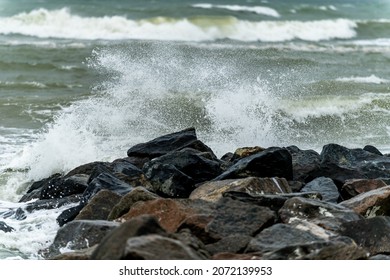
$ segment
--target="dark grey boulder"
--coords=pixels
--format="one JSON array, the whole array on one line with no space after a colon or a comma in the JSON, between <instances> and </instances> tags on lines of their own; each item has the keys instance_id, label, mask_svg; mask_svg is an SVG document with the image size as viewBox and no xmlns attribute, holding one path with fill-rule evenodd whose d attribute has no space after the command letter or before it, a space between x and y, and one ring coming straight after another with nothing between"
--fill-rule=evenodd
<instances>
[{"instance_id":1,"label":"dark grey boulder","mask_svg":"<svg viewBox=\"0 0 390 280\"><path fill-rule=\"evenodd\" d=\"M271 225L275 222L276 216L275 212L266 207L259 206L252 204L250 204L224 197L220 199L217 203L214 217L206 227L206 231L217 239L231 235L239 235L254 236L264 228Z\"/></svg>"},{"instance_id":2,"label":"dark grey boulder","mask_svg":"<svg viewBox=\"0 0 390 280\"><path fill-rule=\"evenodd\" d=\"M297 193L292 193L270 194L252 195L245 192L230 191L223 194L224 197L228 197L232 199L241 201L246 203L255 204L255 205L267 207L274 211L279 211L286 201L294 197L300 197L321 200L322 198L321 194L315 192Z\"/></svg>"},{"instance_id":3,"label":"dark grey boulder","mask_svg":"<svg viewBox=\"0 0 390 280\"><path fill-rule=\"evenodd\" d=\"M101 190L106 189L114 192L122 196L130 192L133 188L132 186L119 179L113 175L109 173L101 173L89 183L83 194L83 197L87 200L88 200Z\"/></svg>"},{"instance_id":4,"label":"dark grey boulder","mask_svg":"<svg viewBox=\"0 0 390 280\"><path fill-rule=\"evenodd\" d=\"M157 164L168 165L172 165L181 172L192 178L195 183L199 183L210 180L216 177L222 173L219 161L215 160L207 153L202 153L196 150L188 148L186 148L179 151L174 151L166 154L162 156L156 158L145 164L143 170L146 175L151 167Z\"/></svg>"},{"instance_id":5,"label":"dark grey boulder","mask_svg":"<svg viewBox=\"0 0 390 280\"><path fill-rule=\"evenodd\" d=\"M339 191L337 187L334 183L332 179L325 177L319 177L315 179L306 184L301 190L301 192L317 192L321 194L322 198L323 201L328 202L336 203L340 200L340 195Z\"/></svg>"},{"instance_id":6,"label":"dark grey boulder","mask_svg":"<svg viewBox=\"0 0 390 280\"><path fill-rule=\"evenodd\" d=\"M212 152L210 148L197 139L195 128L188 128L181 131L164 135L147 142L138 144L132 147L126 152L129 157L147 157L151 159L157 157L161 156L170 152L180 150L186 148L193 148L200 151L205 152Z\"/></svg>"},{"instance_id":7,"label":"dark grey boulder","mask_svg":"<svg viewBox=\"0 0 390 280\"><path fill-rule=\"evenodd\" d=\"M290 224L276 224L262 231L250 241L245 252L248 253L255 253L261 256L262 259L277 259L281 260L304 259L322 260L329 259L360 259L366 257L366 251L358 247L352 239L345 237L339 236L335 233L331 231L325 230L314 224L303 220L297 220Z\"/></svg>"},{"instance_id":8,"label":"dark grey boulder","mask_svg":"<svg viewBox=\"0 0 390 280\"><path fill-rule=\"evenodd\" d=\"M390 216L379 216L377 217L371 218L344 223L339 231L341 235L347 236L353 239L358 245L367 250L371 255L382 254L390 254Z\"/></svg>"},{"instance_id":9,"label":"dark grey boulder","mask_svg":"<svg viewBox=\"0 0 390 280\"><path fill-rule=\"evenodd\" d=\"M239 178L243 178L251 176L256 177L280 177L289 180L293 180L292 157L288 150L284 148L275 147L271 147L263 151L250 156L244 158L240 160L233 165L229 168L223 173L213 180L219 180Z\"/></svg>"},{"instance_id":10,"label":"dark grey boulder","mask_svg":"<svg viewBox=\"0 0 390 280\"><path fill-rule=\"evenodd\" d=\"M165 236L163 236L156 234L149 234L140 236L132 237L128 239L125 245L123 255L120 259L137 260L200 260L205 258L196 252L195 250L188 246L184 244L179 240Z\"/></svg>"},{"instance_id":11,"label":"dark grey boulder","mask_svg":"<svg viewBox=\"0 0 390 280\"><path fill-rule=\"evenodd\" d=\"M321 159L320 168L312 172L311 173L312 178L323 176L333 179L337 185L342 186L346 180L353 179L365 179L386 178L390 178L390 157L380 155L361 149L349 149L340 145L334 144L329 144L324 146L320 155Z\"/></svg>"},{"instance_id":12,"label":"dark grey boulder","mask_svg":"<svg viewBox=\"0 0 390 280\"><path fill-rule=\"evenodd\" d=\"M75 218L75 220L107 220L109 214L114 206L121 200L122 196L117 194L114 192L109 190L103 189L96 194L83 208Z\"/></svg>"},{"instance_id":13,"label":"dark grey boulder","mask_svg":"<svg viewBox=\"0 0 390 280\"><path fill-rule=\"evenodd\" d=\"M179 170L172 164L168 164L154 163L156 164L149 165L144 169L146 177L151 185L150 189L157 194L164 197L174 197L187 198L195 188L195 183L193 179L189 176Z\"/></svg>"},{"instance_id":14,"label":"dark grey boulder","mask_svg":"<svg viewBox=\"0 0 390 280\"><path fill-rule=\"evenodd\" d=\"M153 216L147 215L143 215L129 220L123 223L118 227L108 233L100 243L91 255L91 259L96 260L117 260L122 259L127 255L126 250L127 242L130 238L134 237L147 235L154 234L158 234L162 236L166 236L166 233L164 229L162 229L158 222Z\"/></svg>"},{"instance_id":15,"label":"dark grey boulder","mask_svg":"<svg viewBox=\"0 0 390 280\"><path fill-rule=\"evenodd\" d=\"M88 248L100 243L106 234L119 226L120 224L116 222L112 222L99 220L79 220L70 222L64 226L59 229L53 242L48 248L40 253L46 258L51 258L55 256L64 252L78 250Z\"/></svg>"},{"instance_id":16,"label":"dark grey boulder","mask_svg":"<svg viewBox=\"0 0 390 280\"><path fill-rule=\"evenodd\" d=\"M305 182L310 181L310 173L316 171L320 168L320 155L316 151L312 150L302 150L295 146L290 146L286 148L290 153L292 157L293 175L293 179L297 181Z\"/></svg>"},{"instance_id":17,"label":"dark grey boulder","mask_svg":"<svg viewBox=\"0 0 390 280\"><path fill-rule=\"evenodd\" d=\"M326 229L333 230L338 230L342 223L362 219L363 217L348 207L322 201L299 197L295 197L286 201L282 208L279 211L279 215L282 221L286 223L296 219L306 220L318 225Z\"/></svg>"}]
</instances>

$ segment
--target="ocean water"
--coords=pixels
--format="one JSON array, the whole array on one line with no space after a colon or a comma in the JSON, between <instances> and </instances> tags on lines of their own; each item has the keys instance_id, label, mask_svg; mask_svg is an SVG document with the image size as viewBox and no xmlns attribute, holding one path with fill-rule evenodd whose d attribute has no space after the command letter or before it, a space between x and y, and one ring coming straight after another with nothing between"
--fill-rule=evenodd
<instances>
[{"instance_id":1,"label":"ocean water","mask_svg":"<svg viewBox=\"0 0 390 280\"><path fill-rule=\"evenodd\" d=\"M321 150L322 146L332 142L352 148L372 144L386 154L390 151L390 0L374 0L321 1L313 0L205 0L131 0L127 1L115 0L64 1L54 0L0 0L0 220L15 228L11 233L0 232L0 259L41 259L38 251L50 245L58 229L55 219L63 209L30 213L25 220L19 221L9 215L10 210L26 206L18 201L33 180L41 179L57 172L66 172L81 164L97 160L110 160L126 156L127 149L137 143L190 126L196 127L199 138L208 145L220 156L239 147L256 145L265 147L295 145L303 149Z\"/></svg>"}]
</instances>

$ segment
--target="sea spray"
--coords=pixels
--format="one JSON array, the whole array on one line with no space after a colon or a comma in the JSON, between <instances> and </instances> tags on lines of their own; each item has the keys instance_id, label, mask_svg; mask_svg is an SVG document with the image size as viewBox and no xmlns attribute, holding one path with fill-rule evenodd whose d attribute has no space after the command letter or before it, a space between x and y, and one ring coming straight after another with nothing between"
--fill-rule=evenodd
<instances>
[{"instance_id":1,"label":"sea spray","mask_svg":"<svg viewBox=\"0 0 390 280\"><path fill-rule=\"evenodd\" d=\"M238 64L237 58L232 60L218 52L210 54L206 51L196 50L196 56L186 48L173 48L168 44L152 44L148 46L142 43L131 48L122 47L97 49L87 62L101 73L102 82L95 86L90 97L76 102L56 115L53 122L47 125L37 141L24 148L20 156L14 159L10 166L28 169L28 179L37 180L58 172L63 173L81 164L97 160L111 160L118 157L124 157L128 147L159 135L192 126L197 128L199 136L221 155L242 144L249 145L265 145L278 144L277 128L282 122L272 122L279 115L277 106L278 98L273 92L272 86L255 74L250 77L243 78L243 65Z\"/></svg>"}]
</instances>

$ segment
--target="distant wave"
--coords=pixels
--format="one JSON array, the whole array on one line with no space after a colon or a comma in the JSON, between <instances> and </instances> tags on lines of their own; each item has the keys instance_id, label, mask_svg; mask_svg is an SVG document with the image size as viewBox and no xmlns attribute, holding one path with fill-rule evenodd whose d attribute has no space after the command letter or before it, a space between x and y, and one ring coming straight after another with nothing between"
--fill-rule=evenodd
<instances>
[{"instance_id":1,"label":"distant wave","mask_svg":"<svg viewBox=\"0 0 390 280\"><path fill-rule=\"evenodd\" d=\"M230 10L230 11L247 12L251 12L253 13L265 15L273 17L280 17L280 14L274 9L268 7L258 6L250 6L230 5L216 5L205 3L201 3L199 4L195 4L191 6L197 8L210 9L214 9L214 8Z\"/></svg>"},{"instance_id":2,"label":"distant wave","mask_svg":"<svg viewBox=\"0 0 390 280\"><path fill-rule=\"evenodd\" d=\"M377 84L381 84L390 82L390 80L383 79L378 77L374 75L370 75L372 76L362 77L347 77L335 79L338 81L345 82L366 83Z\"/></svg>"},{"instance_id":3,"label":"distant wave","mask_svg":"<svg viewBox=\"0 0 390 280\"><path fill-rule=\"evenodd\" d=\"M341 19L306 21L259 21L255 22L243 20L228 16L222 17L207 17L175 18L159 17L147 19L134 20L121 16L87 17L83 17L71 13L69 9L49 10L41 8L27 13L22 13L6 18L0 18L0 34L6 35L11 34L17 34L42 38L58 38L88 40L114 40L133 39L156 40L187 41L211 41L226 39L249 42L259 41L268 42L280 42L298 39L308 41L316 41L336 39L346 39L353 38L356 34L357 23L351 20Z\"/></svg>"}]
</instances>

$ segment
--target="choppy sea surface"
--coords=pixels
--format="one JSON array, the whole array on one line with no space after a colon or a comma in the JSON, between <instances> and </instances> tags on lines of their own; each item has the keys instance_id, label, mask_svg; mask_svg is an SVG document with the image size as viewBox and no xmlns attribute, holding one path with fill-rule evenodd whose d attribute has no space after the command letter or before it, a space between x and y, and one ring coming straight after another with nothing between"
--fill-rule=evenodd
<instances>
[{"instance_id":1,"label":"choppy sea surface","mask_svg":"<svg viewBox=\"0 0 390 280\"><path fill-rule=\"evenodd\" d=\"M256 145L265 147L295 145L303 149L321 150L322 146L332 142L352 148L374 145L384 153L390 152L390 0L349 0L345 1L289 0L210 1L178 0L155 1L149 0L91 0L87 1L45 0L0 0L0 220L17 229L10 233L0 232L0 259L40 259L38 251L50 245L58 229L55 219L63 209L35 211L21 221L9 216L10 210L26 206L18 201L31 182L58 172L64 173L81 164L98 160L108 161L125 156L128 147L166 133L193 126L197 129L198 137L220 156L239 147Z\"/></svg>"}]
</instances>

